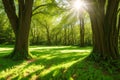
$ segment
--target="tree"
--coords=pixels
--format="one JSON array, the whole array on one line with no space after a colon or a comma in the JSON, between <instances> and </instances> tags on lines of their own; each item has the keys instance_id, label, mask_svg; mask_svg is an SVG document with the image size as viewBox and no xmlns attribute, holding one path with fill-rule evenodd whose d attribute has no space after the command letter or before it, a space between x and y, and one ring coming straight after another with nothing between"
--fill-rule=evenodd
<instances>
[{"instance_id":1,"label":"tree","mask_svg":"<svg viewBox=\"0 0 120 80\"><path fill-rule=\"evenodd\" d=\"M8 17L12 28L15 35L16 40L14 49L12 53L11 53L9 57L15 59L27 59L31 58L28 48L29 43L28 45L29 32L31 20L32 12L33 0L18 0L18 4L19 8L17 13L16 10L16 8L14 0L2 0L4 7L6 13Z\"/></svg>"},{"instance_id":2,"label":"tree","mask_svg":"<svg viewBox=\"0 0 120 80\"><path fill-rule=\"evenodd\" d=\"M103 60L107 61L108 60L115 60L119 58L118 43L118 37L119 31L118 33L119 29L117 23L117 17L118 13L117 13L120 1L120 0L88 0L88 8L87 10L90 16L92 26L93 38L93 51L91 55L93 58L99 60L97 61Z\"/></svg>"},{"instance_id":3,"label":"tree","mask_svg":"<svg viewBox=\"0 0 120 80\"><path fill-rule=\"evenodd\" d=\"M83 47L84 45L84 31L85 33L84 24L84 20L83 16L84 18L83 13L82 11L79 15L81 16L79 16L80 26L80 46Z\"/></svg>"},{"instance_id":4,"label":"tree","mask_svg":"<svg viewBox=\"0 0 120 80\"><path fill-rule=\"evenodd\" d=\"M67 29L68 28L64 27L64 45L67 45Z\"/></svg>"},{"instance_id":5,"label":"tree","mask_svg":"<svg viewBox=\"0 0 120 80\"><path fill-rule=\"evenodd\" d=\"M50 26L47 21L48 20L50 19L44 19L46 20L39 21L40 25L45 29L47 42L48 45L51 45L51 39L50 30ZM43 21L43 22L42 23L42 21Z\"/></svg>"}]
</instances>

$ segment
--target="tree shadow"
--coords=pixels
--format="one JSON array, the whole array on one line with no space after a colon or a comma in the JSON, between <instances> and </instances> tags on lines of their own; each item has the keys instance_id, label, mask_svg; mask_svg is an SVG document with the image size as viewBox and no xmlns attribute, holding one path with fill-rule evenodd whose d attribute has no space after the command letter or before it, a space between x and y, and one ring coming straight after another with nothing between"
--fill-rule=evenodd
<instances>
[{"instance_id":1,"label":"tree shadow","mask_svg":"<svg viewBox=\"0 0 120 80\"><path fill-rule=\"evenodd\" d=\"M49 80L51 78L53 80L58 80L62 79L59 77L63 77L63 79L61 80L65 80L69 77L67 75L71 75L69 74L71 72L67 72L69 73L67 74L66 75L67 77L66 77L62 74L67 71L69 71L70 71L69 68L73 65L77 63L83 59L90 53L86 52L87 49L89 49L89 47L85 49L85 51L84 52L60 52L63 50L84 50L83 48L74 47L68 46L70 47L52 48L47 48L33 47L36 49L31 50L32 55L36 56L36 58L32 60L24 61L14 61L10 59L1 58L3 56L8 53L9 49L8 51L2 51L0 54L2 54L0 58L0 62L1 63L3 64L0 64L0 70L1 72L3 71L7 72L7 70L10 71L8 70L13 70L13 73L12 73L5 76L9 76L10 75L12 78L12 80L22 79L23 80L28 80L32 78L35 78L32 80ZM16 76L16 74L15 72L14 74L14 71L18 72ZM11 76L13 75L15 74L15 75L15 76Z\"/></svg>"},{"instance_id":2,"label":"tree shadow","mask_svg":"<svg viewBox=\"0 0 120 80\"><path fill-rule=\"evenodd\" d=\"M74 64L81 60L82 59L86 57L86 54L82 53L73 52L69 53L63 53L59 52L59 49L58 51L54 50L50 50L52 49L49 50L44 52L45 51L41 52L37 53L37 52L33 54L36 55L34 54L39 54L39 56L37 55L39 58L35 60L35 61L28 64L28 66L27 64L25 68L27 68L32 65L39 66L37 65L41 65L45 67L44 68L37 70L31 73L25 77L21 78L24 79L30 78L34 75L36 75L36 79L41 80L49 80L52 76L52 80L57 80L56 78L61 78L59 77L54 78L56 77L54 76L53 78L53 74L56 73L60 73L58 72L62 70L62 71L66 70L66 66L69 67ZM43 74L45 73L45 76L43 77L40 76ZM61 74L62 76L62 73L58 74L60 75ZM17 79L16 77L15 79ZM65 78L64 80L66 80Z\"/></svg>"},{"instance_id":3,"label":"tree shadow","mask_svg":"<svg viewBox=\"0 0 120 80\"><path fill-rule=\"evenodd\" d=\"M0 45L0 48L13 48L15 46L13 45Z\"/></svg>"},{"instance_id":4,"label":"tree shadow","mask_svg":"<svg viewBox=\"0 0 120 80\"><path fill-rule=\"evenodd\" d=\"M4 51L0 51L0 57L2 57L7 55L12 51L8 50L2 50Z\"/></svg>"},{"instance_id":5,"label":"tree shadow","mask_svg":"<svg viewBox=\"0 0 120 80\"><path fill-rule=\"evenodd\" d=\"M15 65L17 65L21 63L21 61L17 61L13 62L13 60L6 58L3 57L7 55L11 52L12 48L11 50L12 46L8 46L0 45L0 49L1 47L0 52L0 71L5 71L3 70L9 69Z\"/></svg>"},{"instance_id":6,"label":"tree shadow","mask_svg":"<svg viewBox=\"0 0 120 80\"><path fill-rule=\"evenodd\" d=\"M21 79L31 79L33 75L34 76L35 74L34 80L68 80L73 74L74 73L75 73L76 69L77 68L73 66L78 63L81 64L82 68L83 67L82 65L86 62L84 62L79 58L83 58L86 56L82 56L78 55L80 56L69 57L63 58L58 57L60 58L57 57L50 60L38 59L38 60L27 65L26 68L27 68L31 65L35 64L36 66L38 65L42 65L45 67L43 68L33 72L26 76ZM74 68L75 71L73 72L72 72ZM79 68L81 68L80 65ZM17 79L16 77L15 79Z\"/></svg>"}]
</instances>

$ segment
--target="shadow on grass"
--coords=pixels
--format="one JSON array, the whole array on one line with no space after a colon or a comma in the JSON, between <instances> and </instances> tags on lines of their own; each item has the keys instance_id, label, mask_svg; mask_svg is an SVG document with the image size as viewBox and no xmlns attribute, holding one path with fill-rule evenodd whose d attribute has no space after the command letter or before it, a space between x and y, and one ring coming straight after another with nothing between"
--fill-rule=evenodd
<instances>
[{"instance_id":1,"label":"shadow on grass","mask_svg":"<svg viewBox=\"0 0 120 80\"><path fill-rule=\"evenodd\" d=\"M73 46L49 46L51 47L46 46L42 47L33 46L29 48L33 49L30 51L39 50L86 50L84 49L88 50L91 50L91 47L85 47Z\"/></svg>"},{"instance_id":2,"label":"shadow on grass","mask_svg":"<svg viewBox=\"0 0 120 80\"><path fill-rule=\"evenodd\" d=\"M0 45L0 48L13 48L15 46L13 45Z\"/></svg>"},{"instance_id":3,"label":"shadow on grass","mask_svg":"<svg viewBox=\"0 0 120 80\"><path fill-rule=\"evenodd\" d=\"M87 56L88 56L91 49L90 47L85 48L81 48L73 46L61 46L45 47L47 46L43 47L35 46L37 47L32 47L30 48L31 52L36 58L32 60L27 61L23 61L17 62L19 61L13 61L9 59L6 59L0 58L0 63L2 63L2 65L0 67L0 75L3 77L0 77L0 79L9 79L16 80L20 79L25 80L51 80L49 79L56 80L67 80L73 76L73 72L77 74L76 67L72 67L76 64L80 63L80 65L78 65L83 67L83 66L86 62L81 61ZM3 56L3 54L7 54L9 50L7 51L6 49L6 52L5 51L4 51L0 52L1 56ZM78 67L78 71L79 69L80 67ZM5 52L6 53L2 53L4 52ZM73 71L74 70L76 71ZM79 75L79 72L78 73Z\"/></svg>"},{"instance_id":4,"label":"shadow on grass","mask_svg":"<svg viewBox=\"0 0 120 80\"><path fill-rule=\"evenodd\" d=\"M0 57L2 57L11 53L13 49L13 46L11 45L0 45Z\"/></svg>"},{"instance_id":5,"label":"shadow on grass","mask_svg":"<svg viewBox=\"0 0 120 80\"><path fill-rule=\"evenodd\" d=\"M7 68L7 70L12 68L16 65L18 65L22 63L24 61L14 61L10 59L6 58L0 57L0 71L5 71Z\"/></svg>"},{"instance_id":6,"label":"shadow on grass","mask_svg":"<svg viewBox=\"0 0 120 80\"><path fill-rule=\"evenodd\" d=\"M72 49L70 50L76 50L76 48L72 48L74 49L68 48L58 48L56 49L45 49L47 50L43 49L41 50L39 49L38 51L38 49L34 51L32 51L32 54L37 56L38 58L34 61L28 64L28 66L27 64L25 68L27 68L31 66L32 65L38 66L39 65L43 66L43 68L39 69L35 71L34 71L21 79L35 78L33 79L37 80L35 79L42 80L50 80L51 77L52 80L67 80L68 78L68 76L66 75L67 77L64 76L62 72L66 71L66 70L74 64L80 61L82 61L82 59L83 59L89 54L87 51L87 55L85 51L80 53L78 52L68 52L62 53L61 50L65 50L68 49L66 50ZM65 77L63 78L65 79L62 79L61 75ZM15 78L16 79L19 77Z\"/></svg>"},{"instance_id":7,"label":"shadow on grass","mask_svg":"<svg viewBox=\"0 0 120 80\"><path fill-rule=\"evenodd\" d=\"M12 51L12 46L4 46L6 47L2 46L2 48L0 45L0 72L3 71L10 70L8 69L14 68L15 65L18 65L22 63L24 61L15 61L8 58L3 57L11 53Z\"/></svg>"}]
</instances>

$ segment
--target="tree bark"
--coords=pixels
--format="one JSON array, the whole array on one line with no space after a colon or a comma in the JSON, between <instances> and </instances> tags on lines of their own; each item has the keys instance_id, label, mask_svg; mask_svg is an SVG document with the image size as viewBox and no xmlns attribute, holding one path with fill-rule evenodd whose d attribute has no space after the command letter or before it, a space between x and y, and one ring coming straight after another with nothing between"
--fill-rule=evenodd
<instances>
[{"instance_id":1,"label":"tree bark","mask_svg":"<svg viewBox=\"0 0 120 80\"><path fill-rule=\"evenodd\" d=\"M75 41L74 32L74 27L73 29L74 25L71 25L71 45L74 45Z\"/></svg>"},{"instance_id":2,"label":"tree bark","mask_svg":"<svg viewBox=\"0 0 120 80\"><path fill-rule=\"evenodd\" d=\"M84 20L83 15L81 15L79 16L80 26L80 46L83 47L84 47L84 30L85 32L84 25Z\"/></svg>"},{"instance_id":3,"label":"tree bark","mask_svg":"<svg viewBox=\"0 0 120 80\"><path fill-rule=\"evenodd\" d=\"M64 28L64 45L67 45L67 30L68 29Z\"/></svg>"},{"instance_id":4,"label":"tree bark","mask_svg":"<svg viewBox=\"0 0 120 80\"><path fill-rule=\"evenodd\" d=\"M47 43L49 45L51 45L51 40L50 33L50 29L49 24L48 26L46 19L45 21L45 25L44 26L46 30Z\"/></svg>"},{"instance_id":5,"label":"tree bark","mask_svg":"<svg viewBox=\"0 0 120 80\"><path fill-rule=\"evenodd\" d=\"M100 1L102 0L98 0L98 3L95 3L89 6L91 7L88 11L88 12L90 16L92 26L93 38L93 42L94 46L93 47L93 51L91 55L94 59L99 61L102 60L114 60L119 58L118 45L118 29L116 24L117 22L117 12L118 6L120 1L118 0L108 0L108 3L107 8L105 5L106 1L107 2L106 0ZM106 8L106 9L105 11L105 6Z\"/></svg>"},{"instance_id":6,"label":"tree bark","mask_svg":"<svg viewBox=\"0 0 120 80\"><path fill-rule=\"evenodd\" d=\"M30 1L26 0L18 0L19 6L19 8L18 17L15 10L15 5L14 0L1 0L3 1L4 9L5 7L5 12L6 12L8 17L13 29L15 36L16 40L14 50L8 57L15 59L27 59L31 58L30 54L29 53L28 47L29 43L28 45L29 33L31 20L32 12L33 0L28 0Z\"/></svg>"}]
</instances>

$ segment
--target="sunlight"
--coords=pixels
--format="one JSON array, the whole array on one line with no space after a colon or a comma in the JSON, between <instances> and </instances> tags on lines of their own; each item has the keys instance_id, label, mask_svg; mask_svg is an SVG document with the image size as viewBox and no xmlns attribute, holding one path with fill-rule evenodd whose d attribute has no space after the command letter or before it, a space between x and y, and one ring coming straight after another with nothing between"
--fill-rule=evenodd
<instances>
[{"instance_id":1,"label":"sunlight","mask_svg":"<svg viewBox=\"0 0 120 80\"><path fill-rule=\"evenodd\" d=\"M72 7L77 11L81 10L86 6L85 2L80 0L77 0L73 2L73 6Z\"/></svg>"},{"instance_id":2,"label":"sunlight","mask_svg":"<svg viewBox=\"0 0 120 80\"><path fill-rule=\"evenodd\" d=\"M33 47L34 46L30 47L30 51L39 50L40 50L44 49L42 50L46 49L44 50L49 49L60 49L69 48L71 46L49 46L51 47L47 46L43 46L41 47L35 46Z\"/></svg>"},{"instance_id":3,"label":"sunlight","mask_svg":"<svg viewBox=\"0 0 120 80\"><path fill-rule=\"evenodd\" d=\"M61 53L66 53L75 52L79 52L77 53L82 52L80 53L86 52L84 53L88 52L87 53L92 51L88 50L61 50Z\"/></svg>"},{"instance_id":4,"label":"sunlight","mask_svg":"<svg viewBox=\"0 0 120 80\"><path fill-rule=\"evenodd\" d=\"M0 48L0 51L12 50L14 48Z\"/></svg>"},{"instance_id":5,"label":"sunlight","mask_svg":"<svg viewBox=\"0 0 120 80\"><path fill-rule=\"evenodd\" d=\"M41 78L42 77L48 74L53 71L57 70L58 69L63 69L61 68L65 69L64 68L66 69L70 67L79 61L81 61L86 57L82 57L84 58L81 58L77 60L65 63L64 63L57 65L52 66L49 68L43 70L40 74Z\"/></svg>"}]
</instances>

